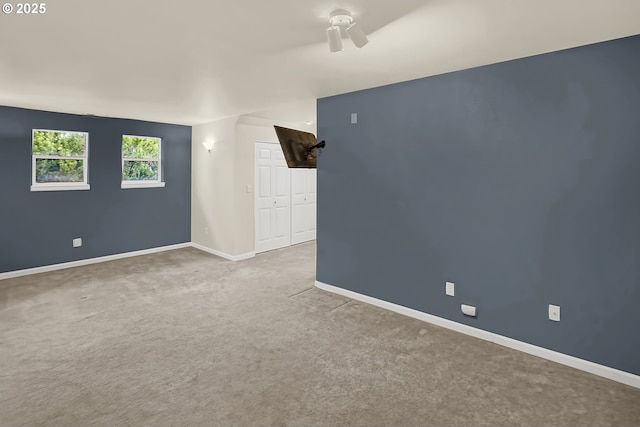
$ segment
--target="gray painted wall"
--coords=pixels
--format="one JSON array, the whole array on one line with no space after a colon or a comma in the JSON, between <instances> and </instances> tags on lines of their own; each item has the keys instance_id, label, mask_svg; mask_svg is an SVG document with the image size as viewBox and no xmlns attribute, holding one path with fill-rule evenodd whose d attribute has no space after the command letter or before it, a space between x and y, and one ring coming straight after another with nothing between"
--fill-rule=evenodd
<instances>
[{"instance_id":1,"label":"gray painted wall","mask_svg":"<svg viewBox=\"0 0 640 427\"><path fill-rule=\"evenodd\" d=\"M47 112L0 106L0 272L5 272L187 242L190 238L191 127L174 125L131 120L93 117ZM31 192L31 133L33 128L85 131L89 133L89 182L92 189L85 191ZM124 134L162 137L165 188L133 189L121 190L121 139ZM72 248L72 240L75 236L83 238L83 247Z\"/></svg>"},{"instance_id":2,"label":"gray painted wall","mask_svg":"<svg viewBox=\"0 0 640 427\"><path fill-rule=\"evenodd\" d=\"M625 371L640 374L640 223L640 36L622 39L318 100L318 135L328 143L318 162L318 237L317 280ZM459 310L461 302L478 306L478 318L464 317ZM547 306L561 305L561 323L547 320ZM456 282L456 297L445 297L444 281ZM350 124L350 113L358 112L358 124Z\"/></svg>"}]
</instances>

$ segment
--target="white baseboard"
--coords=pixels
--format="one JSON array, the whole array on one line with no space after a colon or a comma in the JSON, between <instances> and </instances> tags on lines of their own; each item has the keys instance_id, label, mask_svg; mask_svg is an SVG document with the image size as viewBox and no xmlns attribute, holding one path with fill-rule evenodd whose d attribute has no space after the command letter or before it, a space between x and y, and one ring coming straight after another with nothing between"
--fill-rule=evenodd
<instances>
[{"instance_id":1,"label":"white baseboard","mask_svg":"<svg viewBox=\"0 0 640 427\"><path fill-rule=\"evenodd\" d=\"M192 247L221 257L233 261L240 261L255 257L255 252L253 252L237 255L231 255L191 242L147 249L138 251L128 252L106 256L44 266L0 273L0 280L53 271L104 262L120 259L150 254L171 250Z\"/></svg>"},{"instance_id":2,"label":"white baseboard","mask_svg":"<svg viewBox=\"0 0 640 427\"><path fill-rule=\"evenodd\" d=\"M238 255L232 255L195 243L191 242L191 246L202 251L218 256L231 261L240 261L248 259L255 257L256 253L252 252L247 253Z\"/></svg>"},{"instance_id":3,"label":"white baseboard","mask_svg":"<svg viewBox=\"0 0 640 427\"><path fill-rule=\"evenodd\" d=\"M0 274L0 280L53 271L69 268L126 258L177 249L185 248L191 246L190 242L142 250L111 255L69 262L50 265L1 273Z\"/></svg>"},{"instance_id":4,"label":"white baseboard","mask_svg":"<svg viewBox=\"0 0 640 427\"><path fill-rule=\"evenodd\" d=\"M401 314L458 332L472 336L549 360L625 384L640 389L640 376L561 353L510 338L476 328L389 302L317 281L315 281L315 286L321 289Z\"/></svg>"}]
</instances>

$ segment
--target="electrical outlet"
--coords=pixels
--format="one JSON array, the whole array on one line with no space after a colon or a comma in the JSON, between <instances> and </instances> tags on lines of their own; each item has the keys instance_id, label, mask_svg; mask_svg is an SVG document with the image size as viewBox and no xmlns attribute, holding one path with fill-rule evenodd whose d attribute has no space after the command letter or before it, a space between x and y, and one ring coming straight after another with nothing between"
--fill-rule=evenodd
<instances>
[{"instance_id":1,"label":"electrical outlet","mask_svg":"<svg viewBox=\"0 0 640 427\"><path fill-rule=\"evenodd\" d=\"M560 306L550 304L548 308L548 314L549 320L556 321L560 322Z\"/></svg>"},{"instance_id":2,"label":"electrical outlet","mask_svg":"<svg viewBox=\"0 0 640 427\"><path fill-rule=\"evenodd\" d=\"M446 295L450 296L454 296L455 294L455 284L452 282L446 282L445 287L445 291Z\"/></svg>"},{"instance_id":3,"label":"electrical outlet","mask_svg":"<svg viewBox=\"0 0 640 427\"><path fill-rule=\"evenodd\" d=\"M358 114L356 113L351 113L351 124L356 124L358 120Z\"/></svg>"},{"instance_id":4,"label":"electrical outlet","mask_svg":"<svg viewBox=\"0 0 640 427\"><path fill-rule=\"evenodd\" d=\"M461 310L464 315L472 317L476 317L477 315L477 310L475 306L473 306L462 304L461 306Z\"/></svg>"},{"instance_id":5,"label":"electrical outlet","mask_svg":"<svg viewBox=\"0 0 640 427\"><path fill-rule=\"evenodd\" d=\"M72 242L74 248L81 247L82 245L82 239L80 238L74 238Z\"/></svg>"}]
</instances>

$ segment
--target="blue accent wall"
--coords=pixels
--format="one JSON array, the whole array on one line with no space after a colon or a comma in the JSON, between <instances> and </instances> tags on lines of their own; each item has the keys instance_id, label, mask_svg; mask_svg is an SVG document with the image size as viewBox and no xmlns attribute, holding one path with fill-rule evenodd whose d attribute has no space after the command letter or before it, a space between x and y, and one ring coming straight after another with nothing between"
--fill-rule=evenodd
<instances>
[{"instance_id":1,"label":"blue accent wall","mask_svg":"<svg viewBox=\"0 0 640 427\"><path fill-rule=\"evenodd\" d=\"M191 131L191 127L133 120L74 115L0 106L0 273L181 243L190 242ZM31 140L33 128L42 129L84 131L89 133L89 183L92 189L85 191L31 192ZM121 143L123 134L162 137L164 188L121 189ZM72 238L83 238L83 247L72 248Z\"/></svg>"},{"instance_id":2,"label":"blue accent wall","mask_svg":"<svg viewBox=\"0 0 640 427\"><path fill-rule=\"evenodd\" d=\"M621 370L640 375L640 123L640 35L627 38L331 97L318 100L318 138L328 142L318 161L317 280L333 285ZM561 322L548 321L548 304L561 305ZM461 303L478 306L478 318L465 317L460 310ZM445 296L445 280L456 282L456 297ZM358 124L349 124L353 112L358 113Z\"/></svg>"}]
</instances>

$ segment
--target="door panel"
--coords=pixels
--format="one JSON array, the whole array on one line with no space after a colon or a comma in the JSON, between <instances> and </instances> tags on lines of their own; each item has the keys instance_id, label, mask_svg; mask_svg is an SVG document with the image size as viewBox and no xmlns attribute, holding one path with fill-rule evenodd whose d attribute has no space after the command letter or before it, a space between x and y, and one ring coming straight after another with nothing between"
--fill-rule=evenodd
<instances>
[{"instance_id":1,"label":"door panel","mask_svg":"<svg viewBox=\"0 0 640 427\"><path fill-rule=\"evenodd\" d=\"M308 228L307 230L310 234L310 239L316 239L316 231L317 209L317 203L311 203L307 205L307 215L309 219L308 224Z\"/></svg>"},{"instance_id":2,"label":"door panel","mask_svg":"<svg viewBox=\"0 0 640 427\"><path fill-rule=\"evenodd\" d=\"M307 215L307 210L304 204L298 205L292 205L292 244L300 243L305 240L306 227L306 223L305 219Z\"/></svg>"},{"instance_id":3,"label":"door panel","mask_svg":"<svg viewBox=\"0 0 640 427\"><path fill-rule=\"evenodd\" d=\"M289 187L290 179L290 174L289 169L285 166L275 166L276 178L276 188L275 197L285 197L289 196L290 186Z\"/></svg>"},{"instance_id":4,"label":"door panel","mask_svg":"<svg viewBox=\"0 0 640 427\"><path fill-rule=\"evenodd\" d=\"M317 192L317 170L315 169L310 169L308 174L307 172L307 185L308 193L311 194L315 195Z\"/></svg>"},{"instance_id":5,"label":"door panel","mask_svg":"<svg viewBox=\"0 0 640 427\"><path fill-rule=\"evenodd\" d=\"M292 244L300 243L306 240L306 220L307 214L305 204L305 198L307 182L306 179L306 169L291 169L292 191Z\"/></svg>"},{"instance_id":6,"label":"door panel","mask_svg":"<svg viewBox=\"0 0 640 427\"><path fill-rule=\"evenodd\" d=\"M270 228L271 230L271 214L270 209L260 209L259 211L258 220L259 224L258 231L258 237L259 241L263 242L269 240L271 233Z\"/></svg>"},{"instance_id":7,"label":"door panel","mask_svg":"<svg viewBox=\"0 0 640 427\"><path fill-rule=\"evenodd\" d=\"M259 197L264 198L271 198L271 182L270 175L271 171L269 166L259 166Z\"/></svg>"},{"instance_id":8,"label":"door panel","mask_svg":"<svg viewBox=\"0 0 640 427\"><path fill-rule=\"evenodd\" d=\"M307 213L308 217L308 226L307 230L309 239L312 240L316 239L317 219L317 170L313 168L307 176L308 180L308 186L307 184L308 192L308 203L307 201L308 211Z\"/></svg>"},{"instance_id":9,"label":"door panel","mask_svg":"<svg viewBox=\"0 0 640 427\"><path fill-rule=\"evenodd\" d=\"M261 159L271 160L271 150L262 148L261 150L259 147L258 151L260 160Z\"/></svg>"},{"instance_id":10,"label":"door panel","mask_svg":"<svg viewBox=\"0 0 640 427\"><path fill-rule=\"evenodd\" d=\"M279 207L275 209L276 215L275 214L276 224L276 230L275 237L279 239L288 236L290 229L289 217L290 213L289 211L290 207L286 206L287 207Z\"/></svg>"}]
</instances>

